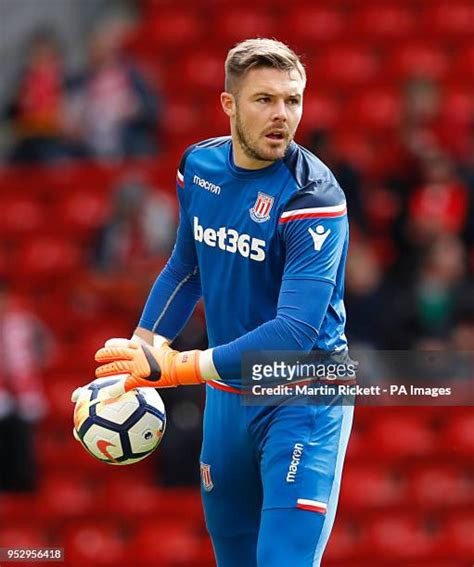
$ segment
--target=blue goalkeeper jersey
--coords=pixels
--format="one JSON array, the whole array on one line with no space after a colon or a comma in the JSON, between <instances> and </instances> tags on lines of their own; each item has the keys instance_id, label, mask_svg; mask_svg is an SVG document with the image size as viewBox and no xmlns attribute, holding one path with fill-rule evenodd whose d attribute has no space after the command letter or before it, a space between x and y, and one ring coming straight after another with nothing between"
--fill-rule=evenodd
<instances>
[{"instance_id":1,"label":"blue goalkeeper jersey","mask_svg":"<svg viewBox=\"0 0 474 567\"><path fill-rule=\"evenodd\" d=\"M204 302L209 346L214 347L232 342L276 317L283 288L289 294L298 294L299 285L311 290L304 304L309 312L318 308L318 302L324 302L322 319L316 334L310 334L311 348L331 352L344 350L347 346L344 333L345 311L343 302L344 270L348 244L348 226L345 196L330 169L306 149L292 141L284 158L263 169L251 170L243 169L234 165L231 137L221 137L192 145L184 153L177 172L177 189L180 205L180 222L176 245L167 268L172 275L168 288L162 273L145 309L139 325L173 339L184 324L187 317L176 324L176 315L186 288L194 297L193 306L201 294ZM250 349L282 350L282 343L276 346L270 341L269 345L252 344ZM317 282L324 282L326 289L330 287L330 298L317 293ZM305 319L295 310L296 320Z\"/></svg>"},{"instance_id":2,"label":"blue goalkeeper jersey","mask_svg":"<svg viewBox=\"0 0 474 567\"><path fill-rule=\"evenodd\" d=\"M343 303L344 271L348 242L348 226L344 194L330 170L310 152L295 143L291 144L284 159L275 162L267 168L256 170L241 169L233 163L231 137L222 137L191 146L184 154L177 173L177 188L181 209L181 222L185 224L189 249L189 262L196 265L200 276L210 347L228 343L275 317L282 279L317 279L330 282L334 289L314 348L326 351L338 351L347 347L344 333L345 311ZM307 302L317 302L319 297L307 297Z\"/></svg>"}]
</instances>

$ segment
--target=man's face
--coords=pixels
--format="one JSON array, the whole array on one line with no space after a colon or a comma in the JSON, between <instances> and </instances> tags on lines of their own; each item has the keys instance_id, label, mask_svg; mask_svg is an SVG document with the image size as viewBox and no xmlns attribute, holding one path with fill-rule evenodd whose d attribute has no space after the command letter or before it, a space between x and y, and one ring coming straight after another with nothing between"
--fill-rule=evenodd
<instances>
[{"instance_id":1,"label":"man's face","mask_svg":"<svg viewBox=\"0 0 474 567\"><path fill-rule=\"evenodd\" d=\"M302 102L304 86L302 79L296 69L289 72L270 68L259 68L250 70L238 84L238 91L234 97L235 103L230 114L232 124L234 140L239 146L247 167L255 167L262 166L262 162L272 162L284 157L287 148L293 138L302 115Z\"/></svg>"}]
</instances>

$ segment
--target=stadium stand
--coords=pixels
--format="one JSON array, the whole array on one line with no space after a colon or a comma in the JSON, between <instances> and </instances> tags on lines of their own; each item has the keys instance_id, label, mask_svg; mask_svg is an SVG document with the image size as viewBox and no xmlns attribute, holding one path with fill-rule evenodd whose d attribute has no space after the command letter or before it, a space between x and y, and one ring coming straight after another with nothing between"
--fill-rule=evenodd
<instances>
[{"instance_id":1,"label":"stadium stand","mask_svg":"<svg viewBox=\"0 0 474 567\"><path fill-rule=\"evenodd\" d=\"M214 564L212 550L205 530L198 488L168 489L157 484L155 466L151 458L126 470L99 464L78 447L72 436L70 392L93 375L92 355L106 337L128 335L145 296L139 296L123 317L96 288L92 292L90 256L97 232L110 210L112 188L132 163L77 161L53 166L3 166L0 170L1 223L0 274L58 336L58 349L44 379L51 411L35 432L41 474L39 491L29 494L0 493L0 547L63 546L67 551L66 566L208 567ZM372 224L367 236L385 259L400 252L392 239L403 222L391 209L400 197L387 189L388 169L380 170L386 149L377 147L383 137L398 145L398 128L403 118L402 85L415 75L435 80L440 85L442 109L453 125L473 120L474 6L469 2L428 1L371 3L342 0L294 5L284 2L261 3L245 2L238 6L223 1L210 3L209 13L196 11L190 1L181 5L165 0L142 1L140 19L125 42L130 56L152 76L158 77L167 102L161 131L162 153L156 158L143 158L137 162L153 186L173 190L175 169L181 152L192 141L225 133L227 126L216 101L223 80L223 53L235 42L247 36L278 36L306 54L310 79L301 134L303 139L318 127L332 131L339 154L350 159L362 171L364 208ZM361 408L356 409L355 428L349 448L338 516L324 567L467 567L472 564L472 451L474 447L474 422L470 408ZM463 240L467 255L474 265L473 241Z\"/></svg>"}]
</instances>

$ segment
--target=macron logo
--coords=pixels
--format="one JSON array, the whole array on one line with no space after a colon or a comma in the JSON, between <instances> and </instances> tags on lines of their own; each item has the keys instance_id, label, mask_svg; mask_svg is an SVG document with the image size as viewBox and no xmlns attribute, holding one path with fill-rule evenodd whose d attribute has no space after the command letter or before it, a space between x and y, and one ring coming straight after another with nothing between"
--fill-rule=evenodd
<instances>
[{"instance_id":1,"label":"macron logo","mask_svg":"<svg viewBox=\"0 0 474 567\"><path fill-rule=\"evenodd\" d=\"M293 449L292 458L288 470L286 478L286 483L291 483L295 482L297 472L303 452L304 446L300 443L296 443Z\"/></svg>"},{"instance_id":2,"label":"macron logo","mask_svg":"<svg viewBox=\"0 0 474 567\"><path fill-rule=\"evenodd\" d=\"M214 194L219 195L221 191L221 187L210 182L196 175L194 175L193 179L193 183L205 189Z\"/></svg>"},{"instance_id":3,"label":"macron logo","mask_svg":"<svg viewBox=\"0 0 474 567\"><path fill-rule=\"evenodd\" d=\"M323 225L317 225L314 230L311 228L307 228L313 240L315 250L320 251L325 241L329 235L331 231L329 228L326 232Z\"/></svg>"}]
</instances>

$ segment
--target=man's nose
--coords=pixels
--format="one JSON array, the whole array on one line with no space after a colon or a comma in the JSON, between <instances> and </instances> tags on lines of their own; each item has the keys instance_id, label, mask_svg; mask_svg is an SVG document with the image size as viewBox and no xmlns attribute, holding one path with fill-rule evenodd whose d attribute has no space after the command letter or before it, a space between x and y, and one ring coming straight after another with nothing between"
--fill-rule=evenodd
<instances>
[{"instance_id":1,"label":"man's nose","mask_svg":"<svg viewBox=\"0 0 474 567\"><path fill-rule=\"evenodd\" d=\"M273 111L273 115L272 117L274 121L277 120L286 122L287 118L287 111L285 103L286 102L282 100L280 101L276 101L274 107Z\"/></svg>"}]
</instances>

